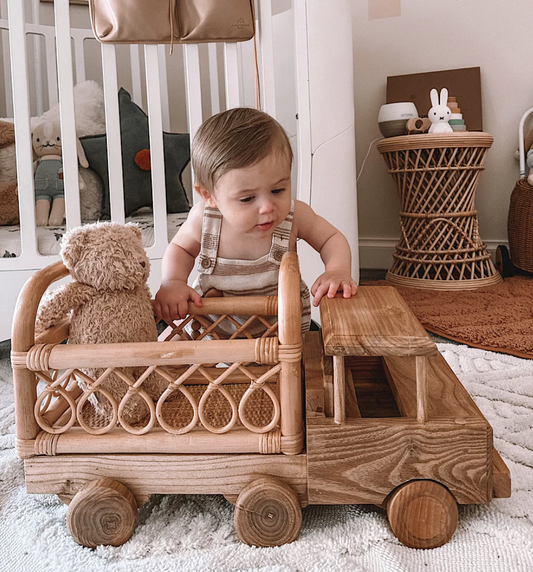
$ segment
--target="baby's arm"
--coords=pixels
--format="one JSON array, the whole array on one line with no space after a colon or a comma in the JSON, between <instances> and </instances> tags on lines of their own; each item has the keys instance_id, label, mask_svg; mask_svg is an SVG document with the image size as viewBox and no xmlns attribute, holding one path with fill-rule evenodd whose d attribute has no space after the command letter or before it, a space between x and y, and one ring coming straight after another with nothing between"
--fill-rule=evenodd
<instances>
[{"instance_id":1,"label":"baby's arm","mask_svg":"<svg viewBox=\"0 0 533 572\"><path fill-rule=\"evenodd\" d=\"M192 300L197 307L202 307L201 296L186 283L194 266L195 260L200 251L204 201L199 201L190 211L187 219L178 231L165 251L162 262L162 279L161 286L155 297L154 306L154 311L157 316L163 318L167 323L171 323L173 319L183 318L187 315L188 301Z\"/></svg>"},{"instance_id":2,"label":"baby's arm","mask_svg":"<svg viewBox=\"0 0 533 572\"><path fill-rule=\"evenodd\" d=\"M317 306L324 295L332 299L338 291L342 291L344 298L348 298L356 294L357 286L351 275L351 251L348 242L342 233L322 217L316 214L307 204L300 201L295 201L294 222L298 238L302 238L318 251L325 265L325 271L314 283L311 288L311 293L314 297L313 305Z\"/></svg>"}]
</instances>

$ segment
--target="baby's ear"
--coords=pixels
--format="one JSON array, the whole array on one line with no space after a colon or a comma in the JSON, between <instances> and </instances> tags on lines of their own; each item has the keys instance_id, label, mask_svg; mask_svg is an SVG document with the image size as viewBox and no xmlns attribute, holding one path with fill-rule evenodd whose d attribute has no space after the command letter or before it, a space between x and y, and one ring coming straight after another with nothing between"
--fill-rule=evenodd
<instances>
[{"instance_id":1,"label":"baby's ear","mask_svg":"<svg viewBox=\"0 0 533 572\"><path fill-rule=\"evenodd\" d=\"M208 206L213 207L215 206L215 203L213 199L213 194L200 184L195 184L194 187L195 190L202 198L207 204Z\"/></svg>"}]
</instances>

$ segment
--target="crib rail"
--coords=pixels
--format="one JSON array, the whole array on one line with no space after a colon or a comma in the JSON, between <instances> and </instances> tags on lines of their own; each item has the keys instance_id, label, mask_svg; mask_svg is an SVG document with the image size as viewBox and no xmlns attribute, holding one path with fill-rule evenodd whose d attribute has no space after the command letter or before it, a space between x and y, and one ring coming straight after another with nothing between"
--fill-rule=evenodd
<instances>
[{"instance_id":1,"label":"crib rail","mask_svg":"<svg viewBox=\"0 0 533 572\"><path fill-rule=\"evenodd\" d=\"M90 29L71 28L69 0L55 0L54 5L55 27L38 24L38 7L33 6L35 23L25 22L24 3L19 0L1 0L7 3L7 18L0 19L0 29L9 31L9 50L11 57L12 91L18 95L13 101L17 143L17 171L21 220L21 256L4 259L0 263L3 270L35 269L44 267L58 257L42 256L38 251L35 223L30 116L30 79L26 37L35 38L31 61L34 65L36 92L43 92L37 103L37 112L41 113L45 105L51 106L59 101L62 135L67 229L81 224L77 158L76 154L73 85L87 79L86 62L88 44L95 40ZM254 104L253 83L253 40L241 44L207 45L201 48L197 45L176 46L176 55L182 52L184 63L184 82L186 97L186 123L191 140L204 119L223 108ZM146 249L151 259L160 259L168 243L163 142L162 131L170 129L170 117L165 46L144 46L142 62L140 46L131 45L130 51L132 99L142 106L142 84L146 85L146 108L149 119L149 131L151 152L154 223L154 243ZM102 77L106 113L111 219L124 223L124 208L120 129L118 107L119 74L116 47L112 45L102 45ZM256 11L260 69L265 110L275 116L272 10L271 0L262 0ZM46 61L46 88L42 90L41 62Z\"/></svg>"}]
</instances>

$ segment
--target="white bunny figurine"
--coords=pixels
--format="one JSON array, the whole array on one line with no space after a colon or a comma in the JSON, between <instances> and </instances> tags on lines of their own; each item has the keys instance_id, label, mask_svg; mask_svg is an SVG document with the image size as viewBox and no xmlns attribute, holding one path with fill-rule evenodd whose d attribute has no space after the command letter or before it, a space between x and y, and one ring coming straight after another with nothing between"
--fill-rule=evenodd
<instances>
[{"instance_id":1,"label":"white bunny figurine","mask_svg":"<svg viewBox=\"0 0 533 572\"><path fill-rule=\"evenodd\" d=\"M430 93L430 97L432 105L428 113L428 117L432 123L429 129L429 133L445 133L454 132L448 122L451 115L451 109L447 106L448 96L448 91L446 88L442 88L440 94L440 102L437 89L432 89Z\"/></svg>"}]
</instances>

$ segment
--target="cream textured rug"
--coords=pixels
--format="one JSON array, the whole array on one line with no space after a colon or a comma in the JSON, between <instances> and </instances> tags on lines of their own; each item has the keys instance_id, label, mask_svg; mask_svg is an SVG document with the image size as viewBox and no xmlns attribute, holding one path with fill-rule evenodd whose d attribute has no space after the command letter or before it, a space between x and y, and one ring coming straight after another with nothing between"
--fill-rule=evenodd
<instances>
[{"instance_id":1,"label":"cream textured rug","mask_svg":"<svg viewBox=\"0 0 533 572\"><path fill-rule=\"evenodd\" d=\"M14 411L10 369L6 360L0 361L0 475L0 571L26 572L160 572L244 571L249 572L423 572L532 572L533 566L533 361L452 344L439 344L439 348L493 426L496 445L511 470L514 492L510 499L497 499L486 506L459 507L459 528L450 543L437 549L421 551L403 547L392 534L383 511L364 506L312 507L304 508L303 527L299 541L277 548L259 549L242 545L233 533L233 507L218 496L157 496L140 510L138 526L131 540L121 547L101 547L95 550L80 547L69 536L65 521L66 507L53 495L26 495L23 478L23 466L14 453Z\"/></svg>"}]
</instances>

